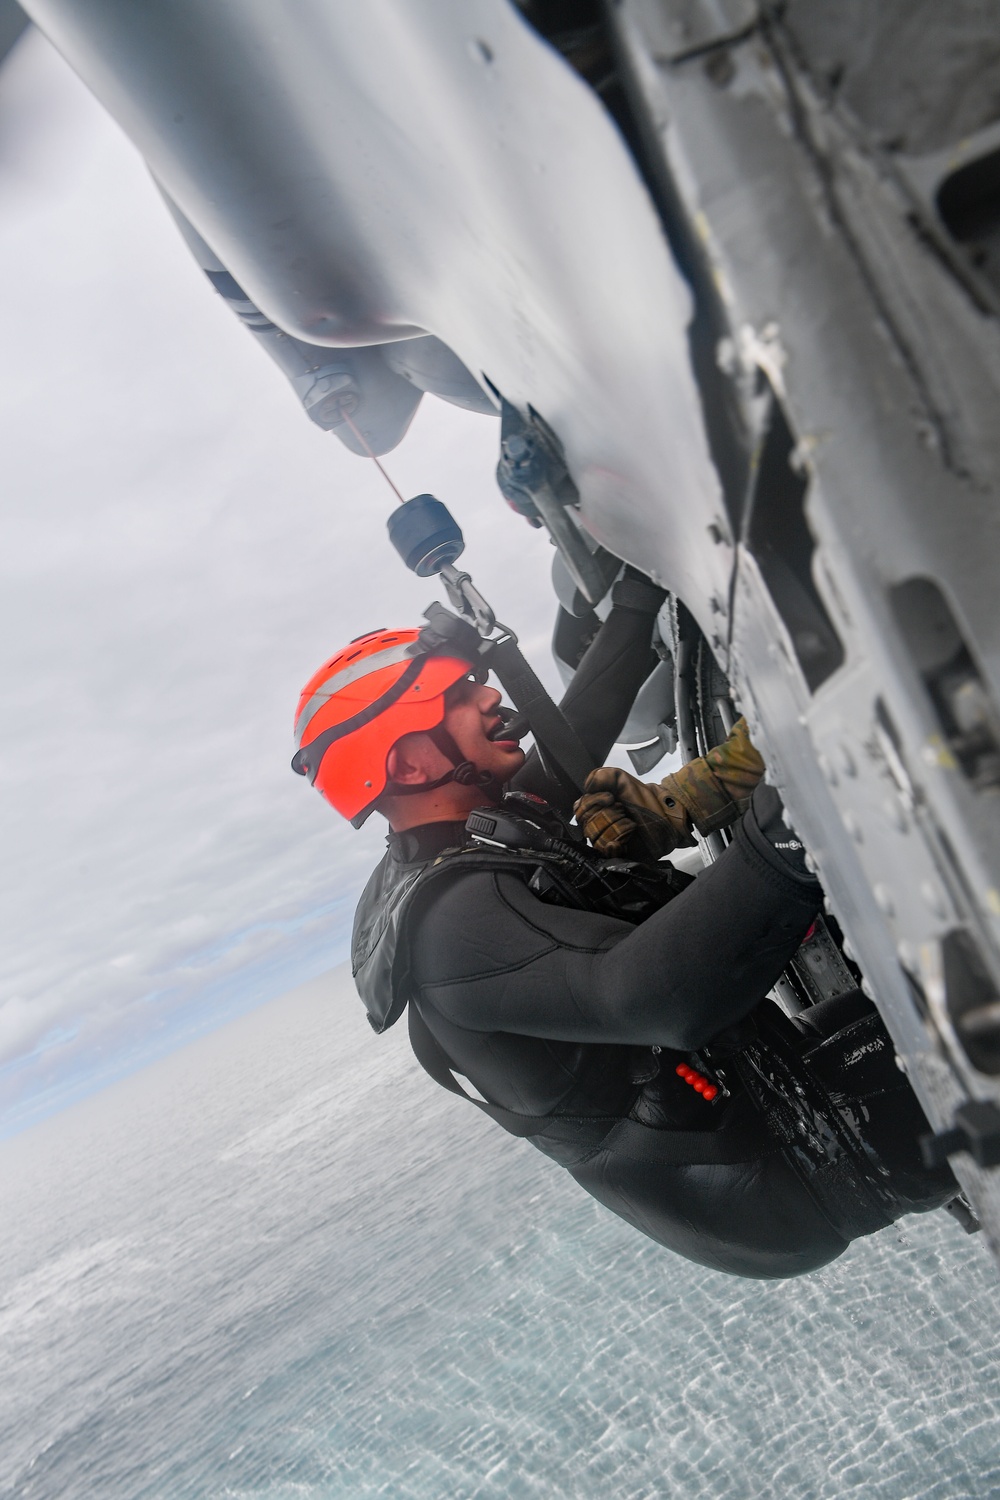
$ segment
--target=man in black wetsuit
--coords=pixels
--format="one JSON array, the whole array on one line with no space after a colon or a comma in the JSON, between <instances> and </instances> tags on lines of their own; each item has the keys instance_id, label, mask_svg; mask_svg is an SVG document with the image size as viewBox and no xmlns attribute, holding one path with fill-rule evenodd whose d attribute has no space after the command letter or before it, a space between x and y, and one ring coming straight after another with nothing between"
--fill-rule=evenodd
<instances>
[{"instance_id":1,"label":"man in black wetsuit","mask_svg":"<svg viewBox=\"0 0 1000 1500\"><path fill-rule=\"evenodd\" d=\"M458 1093L461 1074L487 1102L478 1106L561 1164L598 1200L660 1243L705 1266L751 1277L787 1277L824 1265L851 1242L907 1213L942 1206L958 1193L949 1170L922 1167L915 1139L927 1126L876 1011L858 990L814 1007L794 1023L765 998L809 930L822 898L772 788L759 784L743 731L708 764L694 763L657 794L673 845L690 841L691 827L733 825L732 841L723 855L688 884L659 865L643 872L588 852L558 813L567 791L504 733L499 693L474 677L471 662L439 646L428 653L416 630L374 632L331 658L303 690L295 723L300 749L292 763L355 825L377 809L390 823L387 853L369 881L355 917L354 974L374 1029L382 1032L408 1008L413 1049L432 1076ZM614 589L612 611L579 668L561 707L596 762L604 760L649 669L651 627L663 594L628 572ZM619 839L643 817L643 796L598 772L588 817L601 838ZM490 834L504 820L519 830L512 841L474 842L469 827Z\"/></svg>"}]
</instances>

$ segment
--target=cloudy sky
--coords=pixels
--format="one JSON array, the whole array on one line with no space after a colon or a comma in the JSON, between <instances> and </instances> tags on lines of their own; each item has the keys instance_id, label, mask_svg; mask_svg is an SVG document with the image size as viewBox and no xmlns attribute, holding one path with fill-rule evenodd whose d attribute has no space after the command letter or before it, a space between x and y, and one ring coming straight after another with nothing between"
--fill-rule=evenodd
<instances>
[{"instance_id":1,"label":"cloudy sky","mask_svg":"<svg viewBox=\"0 0 1000 1500\"><path fill-rule=\"evenodd\" d=\"M3 832L3 940L0 973L0 1134L8 1133L343 958L356 893L381 850L381 829L349 830L289 768L291 717L300 685L330 651L370 627L415 622L434 591L407 574L384 538L391 497L373 467L309 424L279 375L209 287L187 253L134 150L40 35L29 34L0 71L0 458L3 468L0 760ZM467 565L551 682L547 640L553 611L547 540L509 513L494 486L497 424L426 397L408 436L386 463L405 494L431 489L452 506L468 536Z\"/></svg>"}]
</instances>

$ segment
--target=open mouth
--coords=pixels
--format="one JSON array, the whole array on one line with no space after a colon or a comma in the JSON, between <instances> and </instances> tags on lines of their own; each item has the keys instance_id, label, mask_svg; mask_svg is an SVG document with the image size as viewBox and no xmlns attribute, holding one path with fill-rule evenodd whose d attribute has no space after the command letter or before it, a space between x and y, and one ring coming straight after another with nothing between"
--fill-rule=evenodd
<instances>
[{"instance_id":1,"label":"open mouth","mask_svg":"<svg viewBox=\"0 0 1000 1500\"><path fill-rule=\"evenodd\" d=\"M512 709L500 707L496 712L496 721L491 728L486 731L486 736L491 742L517 745L519 741L528 731L528 724L523 715Z\"/></svg>"}]
</instances>

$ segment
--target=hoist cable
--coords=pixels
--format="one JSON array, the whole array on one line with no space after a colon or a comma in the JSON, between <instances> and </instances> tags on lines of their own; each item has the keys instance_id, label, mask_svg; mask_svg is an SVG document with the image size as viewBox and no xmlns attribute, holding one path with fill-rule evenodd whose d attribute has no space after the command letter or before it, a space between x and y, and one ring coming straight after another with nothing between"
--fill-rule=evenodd
<instances>
[{"instance_id":1,"label":"hoist cable","mask_svg":"<svg viewBox=\"0 0 1000 1500\"><path fill-rule=\"evenodd\" d=\"M371 448L363 434L354 422L346 408L342 406L340 410L345 421L395 495L400 504L406 504L405 499Z\"/></svg>"}]
</instances>

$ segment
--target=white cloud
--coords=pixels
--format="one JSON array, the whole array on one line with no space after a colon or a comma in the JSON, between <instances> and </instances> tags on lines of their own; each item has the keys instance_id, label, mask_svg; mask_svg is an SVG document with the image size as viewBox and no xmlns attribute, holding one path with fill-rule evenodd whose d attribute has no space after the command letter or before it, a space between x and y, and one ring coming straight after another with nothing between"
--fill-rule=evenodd
<instances>
[{"instance_id":1,"label":"white cloud","mask_svg":"<svg viewBox=\"0 0 1000 1500\"><path fill-rule=\"evenodd\" d=\"M10 1101L59 1098L60 1079L132 1058L197 1010L275 992L340 952L354 895L379 852L379 829L353 833L289 770L291 717L300 685L337 645L376 625L414 622L435 591L408 575L386 542L383 523L393 501L374 469L310 425L282 380L194 267L135 152L43 40L34 34L13 55L0 81L0 444L5 498L0 573L0 789L4 835L4 938L0 948L0 1019ZM404 445L385 461L405 494L431 489L452 506L470 538L467 559L482 587L552 681L547 541L508 512L493 484L498 425L427 399Z\"/></svg>"}]
</instances>

